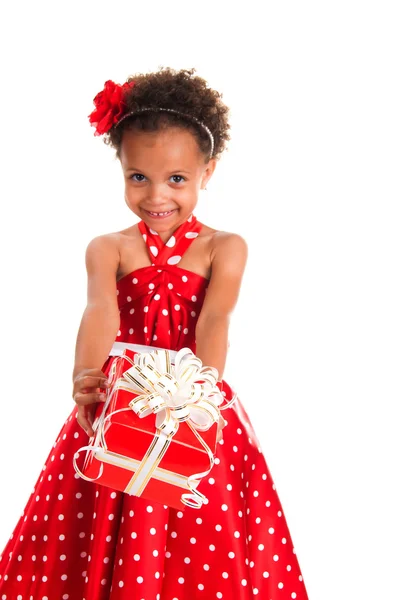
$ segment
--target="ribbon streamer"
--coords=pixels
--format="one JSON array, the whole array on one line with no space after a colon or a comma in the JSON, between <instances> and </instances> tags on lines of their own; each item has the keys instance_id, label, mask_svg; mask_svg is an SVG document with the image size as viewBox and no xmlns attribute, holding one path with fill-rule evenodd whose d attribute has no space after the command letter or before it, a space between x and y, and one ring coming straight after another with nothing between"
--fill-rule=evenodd
<instances>
[{"instance_id":1,"label":"ribbon streamer","mask_svg":"<svg viewBox=\"0 0 398 600\"><path fill-rule=\"evenodd\" d=\"M89 478L78 469L76 461L81 451L87 450L85 466L89 457L89 451L102 461L107 452L107 462L117 465L117 461L108 450L105 438L105 426L114 414L132 409L141 419L151 414L156 414L156 434L147 452L124 491L137 496L141 495L152 476L156 476L155 472L181 422L186 422L208 455L210 466L206 471L189 476L186 480L186 486L191 493L182 494L181 502L193 508L201 508L202 504L207 502L207 498L195 488L203 477L209 473L214 464L214 454L198 432L207 430L219 419L220 411L230 407L237 397L236 392L231 401L220 407L224 399L217 386L218 371L213 367L203 367L200 359L188 348L184 348L177 352L173 366L168 349L144 353L136 353L133 361L125 354L115 359L112 364L109 377L111 383L101 415L94 422L93 429L96 433L93 445L81 447L75 454L73 462L76 472L83 478L89 481L96 481L103 474L103 465L101 461L99 474L96 478ZM118 388L138 395L129 402L129 408L118 409L106 415L106 412ZM127 360L131 366L117 380L116 376L118 360Z\"/></svg>"}]
</instances>

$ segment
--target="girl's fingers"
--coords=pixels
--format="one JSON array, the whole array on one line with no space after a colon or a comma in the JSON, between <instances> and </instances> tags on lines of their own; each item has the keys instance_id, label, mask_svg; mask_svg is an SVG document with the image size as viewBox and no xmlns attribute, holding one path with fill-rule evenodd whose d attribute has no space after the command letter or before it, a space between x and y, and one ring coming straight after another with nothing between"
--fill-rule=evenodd
<instances>
[{"instance_id":1,"label":"girl's fingers","mask_svg":"<svg viewBox=\"0 0 398 600\"><path fill-rule=\"evenodd\" d=\"M86 432L89 436L91 438L94 434L92 427L88 419L88 418L81 414L79 414L77 418L77 420L79 424Z\"/></svg>"},{"instance_id":2,"label":"girl's fingers","mask_svg":"<svg viewBox=\"0 0 398 600\"><path fill-rule=\"evenodd\" d=\"M86 393L76 392L73 398L76 404L80 406L84 406L92 404L99 402L105 402L106 398L106 394L94 392Z\"/></svg>"},{"instance_id":3,"label":"girl's fingers","mask_svg":"<svg viewBox=\"0 0 398 600\"><path fill-rule=\"evenodd\" d=\"M106 376L91 375L81 375L75 379L75 385L78 385L79 389L84 388L82 387L96 388L98 387L106 389L108 386L109 388L108 380Z\"/></svg>"}]
</instances>

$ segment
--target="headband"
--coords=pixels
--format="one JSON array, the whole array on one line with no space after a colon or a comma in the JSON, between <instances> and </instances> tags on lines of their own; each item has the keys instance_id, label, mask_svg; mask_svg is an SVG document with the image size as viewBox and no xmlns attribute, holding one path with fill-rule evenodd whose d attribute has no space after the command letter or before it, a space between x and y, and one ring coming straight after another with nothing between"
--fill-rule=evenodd
<instances>
[{"instance_id":1,"label":"headband","mask_svg":"<svg viewBox=\"0 0 398 600\"><path fill-rule=\"evenodd\" d=\"M97 127L94 135L98 136L108 132L113 126L117 127L125 118L146 111L165 111L174 113L193 121L205 130L209 137L211 143L210 158L212 157L214 149L214 138L209 128L202 122L193 116L174 109L159 107L143 107L130 112L125 112L127 107L125 100L124 100L126 92L134 87L135 83L134 81L121 85L117 84L110 80L106 80L104 89L96 95L93 101L96 107L88 117L91 125Z\"/></svg>"}]
</instances>

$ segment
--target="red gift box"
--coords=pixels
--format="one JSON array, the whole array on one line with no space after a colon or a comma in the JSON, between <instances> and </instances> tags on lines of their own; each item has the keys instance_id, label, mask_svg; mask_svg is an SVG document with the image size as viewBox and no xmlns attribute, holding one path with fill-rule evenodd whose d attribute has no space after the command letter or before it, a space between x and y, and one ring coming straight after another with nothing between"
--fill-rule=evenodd
<instances>
[{"instance_id":1,"label":"red gift box","mask_svg":"<svg viewBox=\"0 0 398 600\"><path fill-rule=\"evenodd\" d=\"M137 352L125 348L123 355L115 358L111 367L111 386L107 393L107 401L103 404L98 404L93 425L95 436L89 444L78 451L87 450L82 472L77 467L75 454L74 465L77 472L84 478L108 487L182 510L188 505L198 509L206 499L197 489L201 479L209 473L214 463L219 413L218 406L224 401L217 386L217 371L209 367L198 368L198 359L188 348L180 351L185 357L185 374L191 367L191 374L196 370L196 376L190 379L196 383L197 404L183 401L174 394L179 388L176 371L169 361L169 356L166 350L150 353L163 359L153 367L149 357L144 367L141 359L149 354L136 356ZM207 431L193 418L187 416L196 406L196 415L207 420ZM148 393L155 388L161 390L168 389L170 393ZM203 394L203 384L210 380L212 384L205 386L207 392ZM156 383L151 386L148 382L151 377ZM209 420L209 410L213 412L213 418ZM143 382L147 390L142 394ZM160 364L168 367L159 369Z\"/></svg>"}]
</instances>

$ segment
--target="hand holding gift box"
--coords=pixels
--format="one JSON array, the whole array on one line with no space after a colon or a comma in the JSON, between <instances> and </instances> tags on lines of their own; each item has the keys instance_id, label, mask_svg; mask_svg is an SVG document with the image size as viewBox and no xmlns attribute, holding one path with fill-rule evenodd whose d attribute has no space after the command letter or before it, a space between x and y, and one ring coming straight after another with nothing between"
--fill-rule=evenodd
<instances>
[{"instance_id":1,"label":"hand holding gift box","mask_svg":"<svg viewBox=\"0 0 398 600\"><path fill-rule=\"evenodd\" d=\"M75 470L84 479L183 510L187 506L199 509L207 499L196 488L202 478L208 474L213 466L220 410L230 407L236 396L221 409L224 399L217 385L218 371L213 367L203 367L199 358L187 347L177 352L173 365L168 350L157 350L146 353L138 353L127 349L113 361L110 373L111 384L106 403L98 406L93 428L96 433L93 444L80 448L73 460ZM87 450L83 471L77 467L76 460L82 450Z\"/></svg>"}]
</instances>

